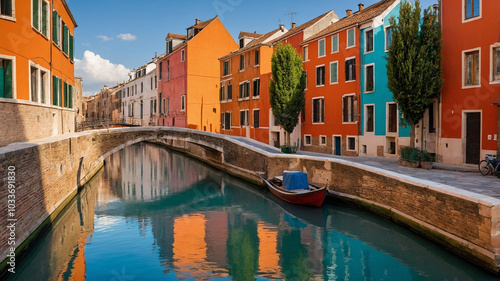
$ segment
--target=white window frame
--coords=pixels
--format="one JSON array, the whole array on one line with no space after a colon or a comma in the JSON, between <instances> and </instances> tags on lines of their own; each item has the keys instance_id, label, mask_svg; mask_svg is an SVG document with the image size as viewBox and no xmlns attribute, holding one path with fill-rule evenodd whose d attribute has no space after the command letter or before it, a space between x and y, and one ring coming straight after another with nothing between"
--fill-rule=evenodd
<instances>
[{"instance_id":1,"label":"white window frame","mask_svg":"<svg viewBox=\"0 0 500 281\"><path fill-rule=\"evenodd\" d=\"M0 100L4 99L5 100L17 99L17 84L16 80L17 74L17 70L16 57L14 56L12 56L0 54L0 59L11 60L12 62L12 98L0 98ZM49 100L52 98L52 94L53 93L49 92L50 97ZM50 79L52 79L52 76L50 76Z\"/></svg>"},{"instance_id":2,"label":"white window frame","mask_svg":"<svg viewBox=\"0 0 500 281\"><path fill-rule=\"evenodd\" d=\"M325 124L325 118L326 120L325 111L326 111L325 108L326 107L325 100L324 96L318 96L320 97L316 97L312 98L311 109L311 123L314 125L318 125ZM322 99L323 101L323 122L314 122L314 100L319 100L317 99Z\"/></svg>"},{"instance_id":3,"label":"white window frame","mask_svg":"<svg viewBox=\"0 0 500 281\"><path fill-rule=\"evenodd\" d=\"M358 141L357 136L348 136L350 135L346 136L346 151L357 151L357 145ZM354 139L355 143L354 144L354 149L350 149L349 146L349 139Z\"/></svg>"},{"instance_id":4,"label":"white window frame","mask_svg":"<svg viewBox=\"0 0 500 281\"><path fill-rule=\"evenodd\" d=\"M355 93L350 93L342 96L342 124L356 124L358 119L358 111L357 113L358 108L357 108L358 106L357 101L358 103L357 97ZM347 96L352 96L354 100L355 97L356 99L356 105L355 107L356 111L356 115L355 113L356 120L354 121L346 121L345 123L343 116L344 118L344 98L349 97ZM349 116L352 114L348 114Z\"/></svg>"},{"instance_id":5,"label":"white window frame","mask_svg":"<svg viewBox=\"0 0 500 281\"><path fill-rule=\"evenodd\" d=\"M312 146L312 135L310 134L305 134L304 137L304 146ZM307 142L307 138L309 138L309 142Z\"/></svg>"},{"instance_id":6,"label":"white window frame","mask_svg":"<svg viewBox=\"0 0 500 281\"><path fill-rule=\"evenodd\" d=\"M346 30L346 49L350 49L351 48L356 47L356 28L353 27L353 28ZM354 44L351 46L349 46L349 31L352 30L353 30L354 34L353 36L354 38Z\"/></svg>"},{"instance_id":7,"label":"white window frame","mask_svg":"<svg viewBox=\"0 0 500 281\"><path fill-rule=\"evenodd\" d=\"M316 77L315 82L316 87L324 87L326 83L326 69L325 64L321 64L323 65L318 65L316 66L315 79ZM324 75L323 84L318 84L318 68L321 68L319 67L323 67L324 71Z\"/></svg>"},{"instance_id":8,"label":"white window frame","mask_svg":"<svg viewBox=\"0 0 500 281\"><path fill-rule=\"evenodd\" d=\"M325 135L320 135L319 138L319 145L322 146L327 146L327 136ZM324 137L325 142L324 140L324 144L322 141Z\"/></svg>"},{"instance_id":9,"label":"white window frame","mask_svg":"<svg viewBox=\"0 0 500 281\"><path fill-rule=\"evenodd\" d=\"M393 102L387 102L386 105L386 136L391 137L397 137L399 134L400 120L400 116L399 107L398 107L396 102L392 101ZM389 105L391 105L392 104L396 104L396 132L389 132L389 121L390 123L389 116Z\"/></svg>"},{"instance_id":10,"label":"white window frame","mask_svg":"<svg viewBox=\"0 0 500 281\"><path fill-rule=\"evenodd\" d=\"M16 12L15 14L16 8L15 10L16 4L16 0L11 0L12 14L12 16L2 15L0 15L0 19L3 19L12 21L16 22Z\"/></svg>"},{"instance_id":11,"label":"white window frame","mask_svg":"<svg viewBox=\"0 0 500 281\"><path fill-rule=\"evenodd\" d=\"M303 62L305 62L309 61L309 54L308 45L304 45L302 50L303 52L302 56L303 58Z\"/></svg>"},{"instance_id":12,"label":"white window frame","mask_svg":"<svg viewBox=\"0 0 500 281\"><path fill-rule=\"evenodd\" d=\"M31 91L31 69L32 67L37 69L37 73L36 75L37 79L36 84L37 82L37 93L36 93L38 101L37 103L50 105L51 91L50 82L51 84L51 76L52 76L49 70L39 65L32 61L29 61L29 95L30 101L34 102L33 101L33 94ZM42 81L42 77L41 73L42 71L46 73L45 90L46 95L45 98L45 102L41 102L41 98L42 86L41 88Z\"/></svg>"},{"instance_id":13,"label":"white window frame","mask_svg":"<svg viewBox=\"0 0 500 281\"><path fill-rule=\"evenodd\" d=\"M33 13L34 9L32 0L30 0L31 2L31 16L30 14L31 20L31 28L44 37L48 39L50 38L51 22L51 7L49 1L43 0L39 0L39 5L38 9L39 13L38 23L39 25L39 29L35 28L33 24ZM46 35L43 34L42 27L43 23L42 20L42 16L43 8L42 10L43 3L47 4L46 19L46 26L47 30ZM68 46L69 44L69 37L68 39Z\"/></svg>"},{"instance_id":14,"label":"white window frame","mask_svg":"<svg viewBox=\"0 0 500 281\"><path fill-rule=\"evenodd\" d=\"M330 85L337 84L339 83L339 72L338 61L339 60L330 62L330 76L329 74L330 78ZM336 80L337 80L336 82L332 82L332 71L331 71L333 63L334 64L338 65L337 66L337 73Z\"/></svg>"},{"instance_id":15,"label":"white window frame","mask_svg":"<svg viewBox=\"0 0 500 281\"><path fill-rule=\"evenodd\" d=\"M480 9L479 12L479 16L466 19L465 10L466 0L462 0L462 4L461 8L462 12L462 23L465 23L481 19L483 14L482 11L483 5L482 0L479 0Z\"/></svg>"},{"instance_id":16,"label":"white window frame","mask_svg":"<svg viewBox=\"0 0 500 281\"><path fill-rule=\"evenodd\" d=\"M184 94L185 95L181 95L181 110L179 111L184 112L186 111L186 95Z\"/></svg>"},{"instance_id":17,"label":"white window frame","mask_svg":"<svg viewBox=\"0 0 500 281\"><path fill-rule=\"evenodd\" d=\"M374 125L376 124L375 119L375 108L376 110L375 104L371 103L373 104L365 104L364 109L364 134L367 135L375 135L376 126ZM373 108L373 132L371 132L367 131L368 117L368 113L367 108L370 106L374 107Z\"/></svg>"},{"instance_id":18,"label":"white window frame","mask_svg":"<svg viewBox=\"0 0 500 281\"><path fill-rule=\"evenodd\" d=\"M375 32L373 28L369 28L365 30L364 31L364 54L369 54L374 52L375 50ZM367 32L370 32L368 31L372 31L372 41L373 49L371 51L367 51Z\"/></svg>"},{"instance_id":19,"label":"white window frame","mask_svg":"<svg viewBox=\"0 0 500 281\"><path fill-rule=\"evenodd\" d=\"M326 41L324 37L323 39L319 40L318 43L318 58L325 57L326 55ZM323 55L321 55L321 41L323 44Z\"/></svg>"},{"instance_id":20,"label":"white window frame","mask_svg":"<svg viewBox=\"0 0 500 281\"><path fill-rule=\"evenodd\" d=\"M338 53L340 48L339 43L339 35L338 33L333 35L332 34L331 40L332 38L331 43L332 41L331 52L332 54L337 53ZM335 50L333 50L334 43L333 45L334 39L335 38L336 38L337 44L337 48L336 52Z\"/></svg>"},{"instance_id":21,"label":"white window frame","mask_svg":"<svg viewBox=\"0 0 500 281\"><path fill-rule=\"evenodd\" d=\"M375 63L369 63L371 64L366 64L364 67L364 93L374 93L375 91ZM369 91L367 91L367 69L369 66L373 66L373 90Z\"/></svg>"},{"instance_id":22,"label":"white window frame","mask_svg":"<svg viewBox=\"0 0 500 281\"><path fill-rule=\"evenodd\" d=\"M384 51L387 52L388 52L389 47L388 42L387 32L388 29L392 29L392 26L389 25L384 27L384 45L385 43Z\"/></svg>"},{"instance_id":23,"label":"white window frame","mask_svg":"<svg viewBox=\"0 0 500 281\"><path fill-rule=\"evenodd\" d=\"M462 51L462 58L461 62L462 68L462 89L479 88L481 87L482 78L481 73L481 47L477 47L479 48L475 48ZM478 68L479 70L478 74L479 80L479 84L477 85L466 85L465 82L465 59L466 53L472 52L476 52L474 51L479 51L479 58L478 60L479 64Z\"/></svg>"},{"instance_id":24,"label":"white window frame","mask_svg":"<svg viewBox=\"0 0 500 281\"><path fill-rule=\"evenodd\" d=\"M252 82L249 80L245 80L247 81L243 81L238 84L238 101L249 100L250 100L251 95L250 91L251 93ZM249 83L248 95L247 97L243 95L243 93L240 93L240 86L247 83ZM240 99L240 94L241 94L241 98ZM245 88L244 86L243 89Z\"/></svg>"},{"instance_id":25,"label":"white window frame","mask_svg":"<svg viewBox=\"0 0 500 281\"><path fill-rule=\"evenodd\" d=\"M242 109L244 110L239 110L240 114L240 116L239 114L240 120L239 127L243 128L244 127L248 127L250 126L249 119L249 109ZM241 112L244 112L245 120L244 124L242 124L241 116Z\"/></svg>"},{"instance_id":26,"label":"white window frame","mask_svg":"<svg viewBox=\"0 0 500 281\"><path fill-rule=\"evenodd\" d=\"M496 42L490 46L490 84L500 84L500 79L496 80L495 81L494 72L494 49L498 48L499 50L500 48L500 42ZM500 56L498 59L500 60Z\"/></svg>"}]
</instances>

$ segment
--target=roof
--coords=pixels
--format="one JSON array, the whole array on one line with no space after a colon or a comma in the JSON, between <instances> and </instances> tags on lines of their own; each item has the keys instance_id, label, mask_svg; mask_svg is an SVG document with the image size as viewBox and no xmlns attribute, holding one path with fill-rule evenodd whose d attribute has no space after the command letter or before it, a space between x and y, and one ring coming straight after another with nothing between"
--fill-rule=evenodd
<instances>
[{"instance_id":1,"label":"roof","mask_svg":"<svg viewBox=\"0 0 500 281\"><path fill-rule=\"evenodd\" d=\"M182 35L178 34L168 33L166 39L171 38L176 39L187 40L187 35Z\"/></svg>"},{"instance_id":2,"label":"roof","mask_svg":"<svg viewBox=\"0 0 500 281\"><path fill-rule=\"evenodd\" d=\"M319 38L354 25L365 22L381 14L389 7L398 0L383 0L381 1L361 10L356 12L349 16L347 16L334 23L322 31L313 36L303 43L314 41Z\"/></svg>"},{"instance_id":3,"label":"roof","mask_svg":"<svg viewBox=\"0 0 500 281\"><path fill-rule=\"evenodd\" d=\"M254 33L246 32L241 31L238 37L239 38L243 37L258 38L262 36L264 35L262 34L257 34L255 31Z\"/></svg>"},{"instance_id":4,"label":"roof","mask_svg":"<svg viewBox=\"0 0 500 281\"><path fill-rule=\"evenodd\" d=\"M267 39L274 35L277 32L281 30L281 28L279 28L258 37L249 43L244 47L239 49L238 50L227 55L223 57L219 58L219 60L223 60L231 57L245 52L256 47L264 45L271 46L271 43L264 43Z\"/></svg>"},{"instance_id":5,"label":"roof","mask_svg":"<svg viewBox=\"0 0 500 281\"><path fill-rule=\"evenodd\" d=\"M201 22L198 24L196 24L187 28L188 29L192 28L201 29L205 28L207 26L217 18L219 17L217 15L216 17L206 21L202 22Z\"/></svg>"},{"instance_id":6,"label":"roof","mask_svg":"<svg viewBox=\"0 0 500 281\"><path fill-rule=\"evenodd\" d=\"M319 16L301 25L291 29L284 35L279 37L272 42L272 44L275 44L300 32L312 26L318 22L330 13L335 13L333 12L335 11L331 10L330 11Z\"/></svg>"},{"instance_id":7,"label":"roof","mask_svg":"<svg viewBox=\"0 0 500 281\"><path fill-rule=\"evenodd\" d=\"M62 0L63 5L68 13L73 23L75 28L79 26L78 25L75 20L72 13L67 4L65 0Z\"/></svg>"}]
</instances>

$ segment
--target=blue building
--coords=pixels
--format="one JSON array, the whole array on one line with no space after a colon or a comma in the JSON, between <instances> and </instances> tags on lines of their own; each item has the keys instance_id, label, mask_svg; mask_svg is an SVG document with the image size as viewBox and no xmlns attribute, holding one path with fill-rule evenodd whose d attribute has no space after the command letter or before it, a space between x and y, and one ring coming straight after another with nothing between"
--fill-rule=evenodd
<instances>
[{"instance_id":1,"label":"blue building","mask_svg":"<svg viewBox=\"0 0 500 281\"><path fill-rule=\"evenodd\" d=\"M392 92L388 89L387 64L386 56L388 47L391 43L391 30L389 19L394 16L398 18L401 0L396 0L381 14L360 26L360 39L361 77L360 82L361 96L360 148L359 155L376 156L384 156L389 157L398 155L399 147L409 145L411 126L401 121L401 116L396 103L393 98Z\"/></svg>"}]
</instances>

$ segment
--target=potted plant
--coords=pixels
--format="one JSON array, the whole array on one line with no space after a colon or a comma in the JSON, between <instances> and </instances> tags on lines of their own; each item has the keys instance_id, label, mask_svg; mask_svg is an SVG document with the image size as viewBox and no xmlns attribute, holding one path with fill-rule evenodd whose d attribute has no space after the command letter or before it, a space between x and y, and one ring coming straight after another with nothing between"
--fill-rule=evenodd
<instances>
[{"instance_id":1,"label":"potted plant","mask_svg":"<svg viewBox=\"0 0 500 281\"><path fill-rule=\"evenodd\" d=\"M420 167L420 162L418 158L418 157L420 150L416 148L406 146L401 148L401 153L399 162L401 166L416 168Z\"/></svg>"},{"instance_id":2,"label":"potted plant","mask_svg":"<svg viewBox=\"0 0 500 281\"><path fill-rule=\"evenodd\" d=\"M295 146L282 146L280 147L282 152L284 153L291 154L295 154L297 151L297 147Z\"/></svg>"},{"instance_id":3,"label":"potted plant","mask_svg":"<svg viewBox=\"0 0 500 281\"><path fill-rule=\"evenodd\" d=\"M417 159L421 164L421 168L429 170L433 168L433 162L435 161L435 157L430 153L426 151L420 151L418 154Z\"/></svg>"}]
</instances>

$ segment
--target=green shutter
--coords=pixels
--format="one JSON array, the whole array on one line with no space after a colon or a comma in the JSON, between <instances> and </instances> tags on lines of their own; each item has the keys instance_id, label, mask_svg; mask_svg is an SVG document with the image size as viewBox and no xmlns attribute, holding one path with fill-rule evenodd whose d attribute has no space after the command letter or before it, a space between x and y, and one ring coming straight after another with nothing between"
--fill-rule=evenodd
<instances>
[{"instance_id":1,"label":"green shutter","mask_svg":"<svg viewBox=\"0 0 500 281\"><path fill-rule=\"evenodd\" d=\"M69 54L71 61L74 61L74 36L70 34L69 39L70 39L69 42ZM152 85L151 86L152 88Z\"/></svg>"},{"instance_id":2,"label":"green shutter","mask_svg":"<svg viewBox=\"0 0 500 281\"><path fill-rule=\"evenodd\" d=\"M41 31L43 35L47 36L47 12L48 4L47 4L44 2L42 2L42 29Z\"/></svg>"},{"instance_id":3,"label":"green shutter","mask_svg":"<svg viewBox=\"0 0 500 281\"><path fill-rule=\"evenodd\" d=\"M73 108L73 91L74 87L70 85L69 86L69 108Z\"/></svg>"},{"instance_id":4,"label":"green shutter","mask_svg":"<svg viewBox=\"0 0 500 281\"><path fill-rule=\"evenodd\" d=\"M37 0L33 0L32 2L33 6L32 13L33 11L32 19L32 23L34 28L38 30L39 30L39 1Z\"/></svg>"},{"instance_id":5,"label":"green shutter","mask_svg":"<svg viewBox=\"0 0 500 281\"><path fill-rule=\"evenodd\" d=\"M4 98L5 96L5 74L6 72L3 64L3 60L0 60L0 98Z\"/></svg>"},{"instance_id":6,"label":"green shutter","mask_svg":"<svg viewBox=\"0 0 500 281\"><path fill-rule=\"evenodd\" d=\"M63 21L63 28L62 45L63 43L62 49L65 54L69 54L68 49L68 32L69 30L66 24Z\"/></svg>"},{"instance_id":7,"label":"green shutter","mask_svg":"<svg viewBox=\"0 0 500 281\"><path fill-rule=\"evenodd\" d=\"M337 34L333 36L332 39L332 52L337 52L338 50L338 36Z\"/></svg>"},{"instance_id":8,"label":"green shutter","mask_svg":"<svg viewBox=\"0 0 500 281\"><path fill-rule=\"evenodd\" d=\"M66 82L64 82L63 85L64 89L63 87L63 92L64 102L63 107L68 107L68 89L67 91L68 86Z\"/></svg>"},{"instance_id":9,"label":"green shutter","mask_svg":"<svg viewBox=\"0 0 500 281\"><path fill-rule=\"evenodd\" d=\"M53 87L52 85L53 91L52 90L53 94L53 105L57 105L58 104L57 99L57 84L58 80L56 76L53 76Z\"/></svg>"},{"instance_id":10,"label":"green shutter","mask_svg":"<svg viewBox=\"0 0 500 281\"><path fill-rule=\"evenodd\" d=\"M53 42L56 44L58 44L58 34L57 30L58 24L58 15L56 11L54 9L53 14L53 23L52 28Z\"/></svg>"}]
</instances>

